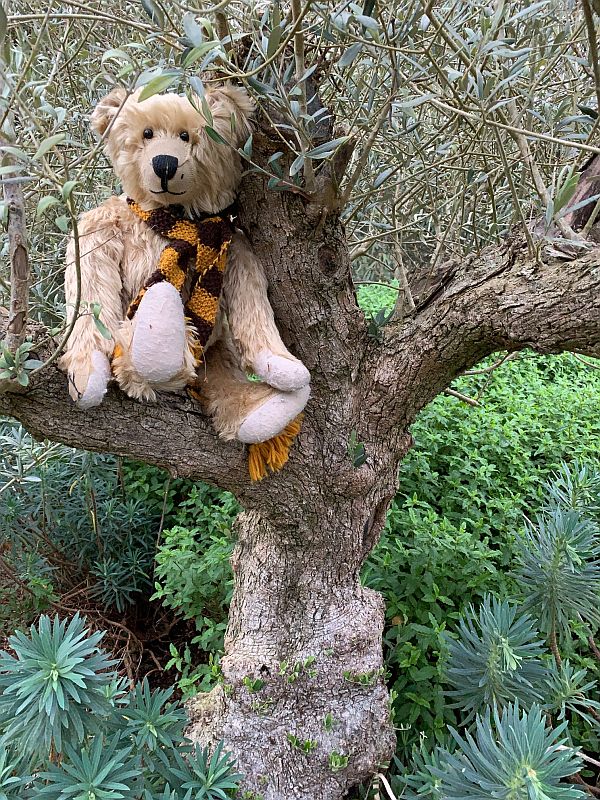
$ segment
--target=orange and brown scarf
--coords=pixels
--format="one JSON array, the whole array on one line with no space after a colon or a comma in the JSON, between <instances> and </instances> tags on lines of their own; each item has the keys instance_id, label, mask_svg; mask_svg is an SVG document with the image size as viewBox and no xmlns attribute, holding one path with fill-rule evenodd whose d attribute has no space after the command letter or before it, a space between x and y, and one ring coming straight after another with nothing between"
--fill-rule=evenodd
<instances>
[{"instance_id":1,"label":"orange and brown scarf","mask_svg":"<svg viewBox=\"0 0 600 800\"><path fill-rule=\"evenodd\" d=\"M182 294L185 286L187 298L184 302L185 314L194 326L199 347L196 354L199 361L214 328L223 282L223 278L227 260L227 252L234 233L233 214L229 209L214 215L207 215L195 220L186 219L182 206L171 206L145 211L134 200L127 198L128 207L153 230L169 241L160 255L158 267L129 306L126 317L133 318L146 291L152 286L163 281L168 281Z\"/></svg>"}]
</instances>

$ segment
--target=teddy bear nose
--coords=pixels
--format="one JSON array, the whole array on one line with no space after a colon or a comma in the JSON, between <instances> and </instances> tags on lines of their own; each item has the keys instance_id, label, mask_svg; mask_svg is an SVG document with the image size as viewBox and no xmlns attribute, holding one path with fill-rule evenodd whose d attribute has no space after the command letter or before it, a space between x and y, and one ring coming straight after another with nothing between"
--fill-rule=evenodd
<instances>
[{"instance_id":1,"label":"teddy bear nose","mask_svg":"<svg viewBox=\"0 0 600 800\"><path fill-rule=\"evenodd\" d=\"M178 159L173 156L163 154L153 157L152 162L153 169L156 175L163 181L168 181L175 176L178 166Z\"/></svg>"}]
</instances>

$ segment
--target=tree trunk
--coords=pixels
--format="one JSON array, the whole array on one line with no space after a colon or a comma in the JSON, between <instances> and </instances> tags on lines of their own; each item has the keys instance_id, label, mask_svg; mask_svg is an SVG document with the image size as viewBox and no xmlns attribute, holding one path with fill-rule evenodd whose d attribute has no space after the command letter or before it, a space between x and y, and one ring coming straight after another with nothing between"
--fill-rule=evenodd
<instances>
[{"instance_id":1,"label":"tree trunk","mask_svg":"<svg viewBox=\"0 0 600 800\"><path fill-rule=\"evenodd\" d=\"M164 396L154 404L136 403L113 389L99 408L84 413L71 405L65 379L53 366L36 376L25 394L0 393L0 412L18 418L37 438L48 437L78 447L127 455L168 468L172 474L206 480L235 493L246 510L237 521L238 542L233 559L235 586L222 664L223 685L190 703L191 736L202 743L223 739L244 774L244 789L268 800L340 800L352 786L373 774L392 755L394 740L382 667L383 599L360 585L360 568L379 535L396 488L397 465L410 447L409 429L419 410L467 368L497 349L572 350L590 355L600 355L600 248L594 247L570 261L543 252L533 259L520 239L448 265L436 287L422 291L415 313L406 322L390 325L373 338L356 303L343 227L337 216L316 217L302 199L288 193L267 192L260 177L249 176L240 199L241 220L267 272L275 314L286 345L311 369L313 391L301 432L284 470L255 485L248 480L245 450L241 444L220 442L194 402L182 396ZM364 464L360 462L358 442L364 449Z\"/></svg>"},{"instance_id":2,"label":"tree trunk","mask_svg":"<svg viewBox=\"0 0 600 800\"><path fill-rule=\"evenodd\" d=\"M372 774L377 765L390 761L395 741L389 718L389 697L384 683L381 641L384 618L383 598L360 585L358 574L364 551L363 529L369 528L373 509L387 507L387 497L378 489L350 499L324 491L288 516L287 509L279 509L280 522L257 511L244 512L237 524L238 542L233 559L236 588L231 606L225 657L222 662L223 685L190 703L191 737L203 743L224 738L245 777L244 787L267 799L335 800L343 796L344 791ZM335 771L336 755L348 765Z\"/></svg>"}]
</instances>

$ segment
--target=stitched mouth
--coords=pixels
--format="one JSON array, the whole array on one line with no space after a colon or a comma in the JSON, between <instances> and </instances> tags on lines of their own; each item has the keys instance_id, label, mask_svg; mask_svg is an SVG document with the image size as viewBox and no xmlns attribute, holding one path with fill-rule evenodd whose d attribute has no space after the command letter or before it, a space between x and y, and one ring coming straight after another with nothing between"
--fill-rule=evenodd
<instances>
[{"instance_id":1,"label":"stitched mouth","mask_svg":"<svg viewBox=\"0 0 600 800\"><path fill-rule=\"evenodd\" d=\"M174 192L167 190L157 191L151 190L150 189L151 193L158 194L166 194L164 193L175 195L182 195L186 193L184 192Z\"/></svg>"}]
</instances>

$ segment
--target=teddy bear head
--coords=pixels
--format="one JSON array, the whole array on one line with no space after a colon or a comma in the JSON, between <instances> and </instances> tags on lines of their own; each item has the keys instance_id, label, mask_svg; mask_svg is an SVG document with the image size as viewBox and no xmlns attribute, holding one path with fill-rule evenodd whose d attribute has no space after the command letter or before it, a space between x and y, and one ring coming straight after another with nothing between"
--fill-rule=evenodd
<instances>
[{"instance_id":1,"label":"teddy bear head","mask_svg":"<svg viewBox=\"0 0 600 800\"><path fill-rule=\"evenodd\" d=\"M100 101L92 113L92 126L104 139L106 152L122 184L125 194L147 209L171 205L181 205L192 214L217 212L229 206L234 200L241 176L241 162L237 150L249 136L253 103L244 90L233 86L223 86L206 91L205 97L210 111L211 127L227 144L215 141L206 131L207 121L201 111L202 106L200 98L189 99L172 93L158 95L139 101L140 89L129 96L124 88L116 88Z\"/></svg>"}]
</instances>

